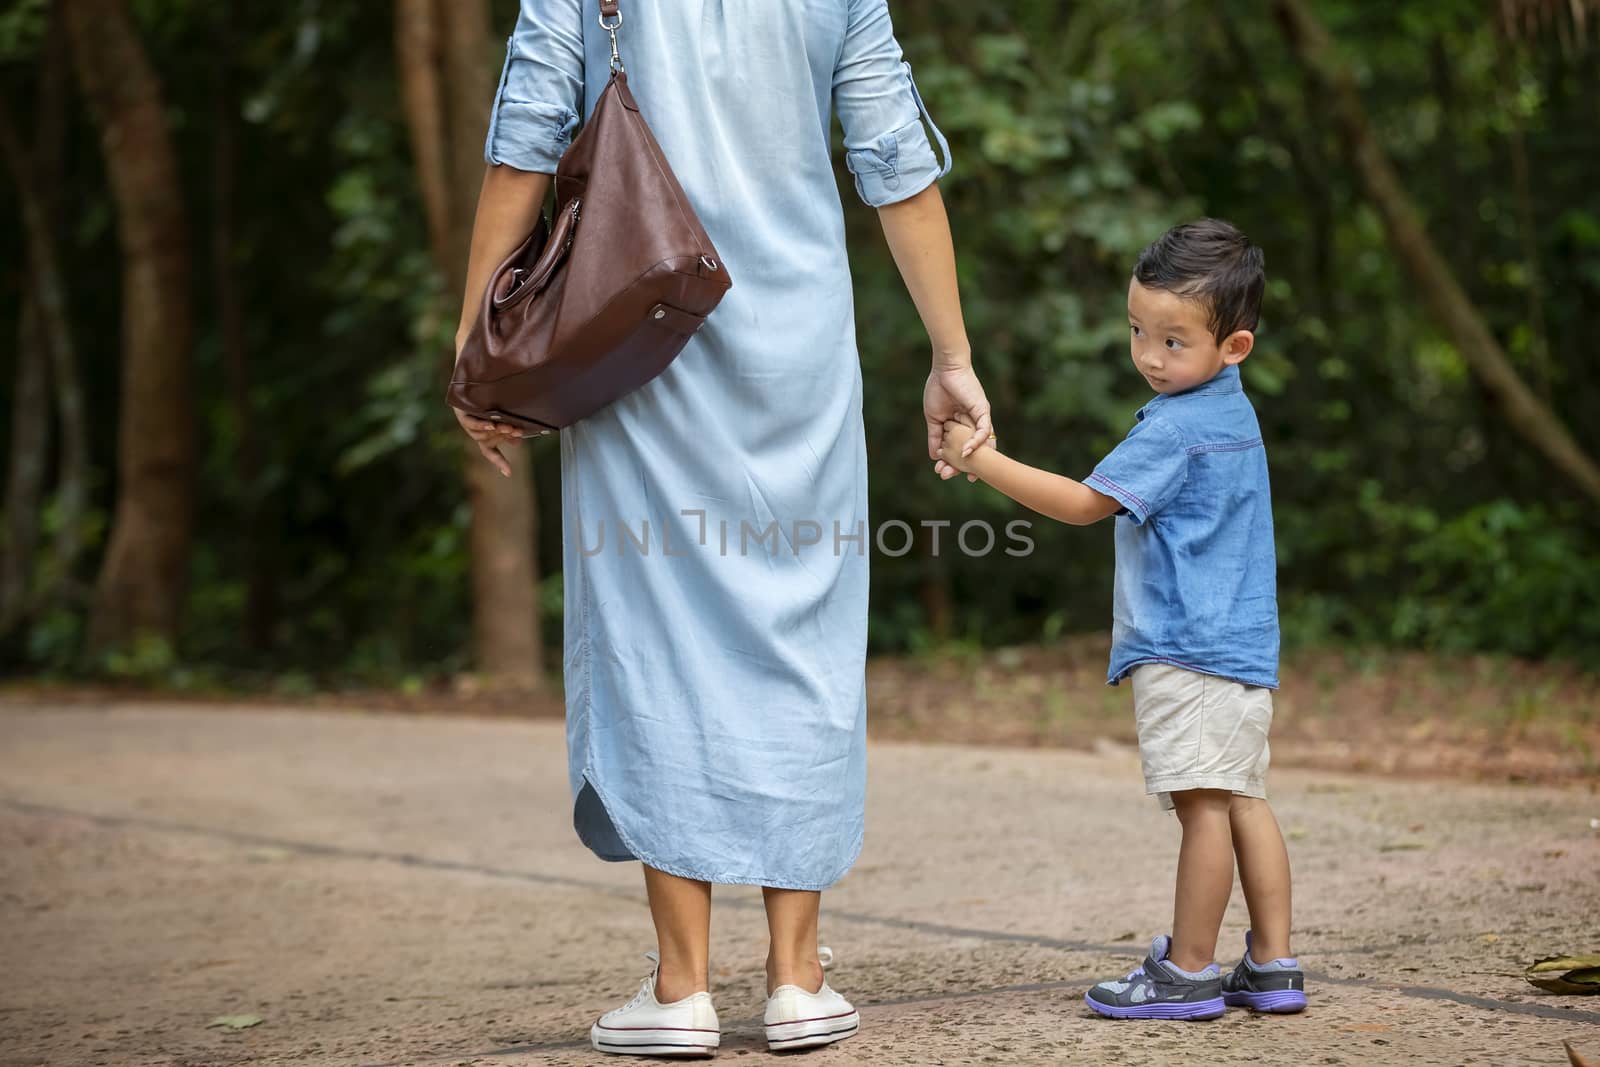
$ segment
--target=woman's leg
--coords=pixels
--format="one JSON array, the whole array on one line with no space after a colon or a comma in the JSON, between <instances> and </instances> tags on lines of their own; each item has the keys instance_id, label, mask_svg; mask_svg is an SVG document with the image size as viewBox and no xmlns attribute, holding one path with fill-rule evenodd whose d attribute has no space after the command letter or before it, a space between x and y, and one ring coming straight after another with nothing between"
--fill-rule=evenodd
<instances>
[{"instance_id":1,"label":"woman's leg","mask_svg":"<svg viewBox=\"0 0 1600 1067\"><path fill-rule=\"evenodd\" d=\"M708 989L711 884L668 874L645 865L644 871L649 904L657 935L660 965L655 987L657 1001L671 1003Z\"/></svg>"},{"instance_id":2,"label":"woman's leg","mask_svg":"<svg viewBox=\"0 0 1600 1067\"><path fill-rule=\"evenodd\" d=\"M769 954L766 965L768 995L782 985L795 985L810 993L818 993L823 983L823 972L818 956L818 921L821 892L777 889L766 887L763 891L770 936Z\"/></svg>"}]
</instances>

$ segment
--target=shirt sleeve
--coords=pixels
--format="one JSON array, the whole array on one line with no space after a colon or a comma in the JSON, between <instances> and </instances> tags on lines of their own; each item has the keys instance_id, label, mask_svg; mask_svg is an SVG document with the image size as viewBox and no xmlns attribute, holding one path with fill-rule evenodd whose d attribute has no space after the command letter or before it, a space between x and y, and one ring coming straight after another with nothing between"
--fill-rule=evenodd
<instances>
[{"instance_id":1,"label":"shirt sleeve","mask_svg":"<svg viewBox=\"0 0 1600 1067\"><path fill-rule=\"evenodd\" d=\"M1096 466L1084 483L1091 488L1117 500L1135 524L1142 524L1174 500L1187 480L1188 456L1184 442L1175 430L1159 419L1148 419L1136 425L1122 442Z\"/></svg>"},{"instance_id":2,"label":"shirt sleeve","mask_svg":"<svg viewBox=\"0 0 1600 1067\"><path fill-rule=\"evenodd\" d=\"M485 145L485 161L491 164L504 164L529 172L554 173L580 123L584 86L584 62L582 0L522 0L514 32L508 40L506 58L492 109Z\"/></svg>"},{"instance_id":3,"label":"shirt sleeve","mask_svg":"<svg viewBox=\"0 0 1600 1067\"><path fill-rule=\"evenodd\" d=\"M913 81L910 68L895 37L886 0L849 0L849 17L844 43L835 69L832 88L834 106L843 127L847 166L852 174L859 197L875 208L912 197L948 172L951 164L948 142L933 123ZM936 159L923 124L924 118L939 143L943 162Z\"/></svg>"}]
</instances>

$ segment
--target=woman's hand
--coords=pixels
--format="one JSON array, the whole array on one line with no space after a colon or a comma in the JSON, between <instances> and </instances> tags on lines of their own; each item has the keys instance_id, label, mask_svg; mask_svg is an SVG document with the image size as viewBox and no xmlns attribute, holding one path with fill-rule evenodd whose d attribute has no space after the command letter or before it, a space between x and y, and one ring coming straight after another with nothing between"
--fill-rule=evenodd
<instances>
[{"instance_id":1,"label":"woman's hand","mask_svg":"<svg viewBox=\"0 0 1600 1067\"><path fill-rule=\"evenodd\" d=\"M961 456L968 456L978 447L993 447L990 406L982 386L970 365L933 368L925 387L924 402L929 458L935 461L935 470L943 480L949 480L961 472L945 460L940 453L946 422L951 420L962 421L963 415L975 429L963 447ZM969 481L976 481L976 476L968 474Z\"/></svg>"},{"instance_id":2,"label":"woman's hand","mask_svg":"<svg viewBox=\"0 0 1600 1067\"><path fill-rule=\"evenodd\" d=\"M477 418L452 407L452 412L463 429L477 446L485 458L503 475L509 477L512 473L508 457L501 451L501 447L516 447L525 435L521 430L508 424ZM464 329L457 334L455 341L455 354L458 362L468 334Z\"/></svg>"},{"instance_id":3,"label":"woman's hand","mask_svg":"<svg viewBox=\"0 0 1600 1067\"><path fill-rule=\"evenodd\" d=\"M518 428L468 415L458 409L452 408L458 422L477 446L485 458L503 475L509 477L512 473L509 461L501 449L518 445L524 436Z\"/></svg>"}]
</instances>

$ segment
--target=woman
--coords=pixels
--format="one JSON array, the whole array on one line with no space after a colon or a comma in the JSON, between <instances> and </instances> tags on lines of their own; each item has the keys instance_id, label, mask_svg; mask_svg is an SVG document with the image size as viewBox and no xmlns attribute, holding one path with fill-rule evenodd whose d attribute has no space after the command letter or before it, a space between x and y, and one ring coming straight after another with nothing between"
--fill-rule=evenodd
<instances>
[{"instance_id":1,"label":"woman","mask_svg":"<svg viewBox=\"0 0 1600 1067\"><path fill-rule=\"evenodd\" d=\"M944 420L962 416L978 427L972 448L989 440L989 406L970 364L947 221L935 180L945 172L928 141L922 105L893 33L885 0L623 0L618 41L633 93L733 280L732 290L683 352L658 379L561 433L567 729L576 831L601 859L641 861L660 954L636 998L596 1023L591 1040L603 1052L709 1055L720 1040L707 987L711 883L763 885L769 926L767 1038L774 1049L826 1044L855 1032L855 1009L825 984L817 938L820 892L845 875L862 845L865 780L865 657L870 544L862 395L842 214L830 153L831 113L839 114L857 194L878 211L894 257L934 347L924 398L928 457L936 460ZM523 0L492 114L458 343L467 335L489 274L535 225L559 159L610 76L610 39L600 23L599 0ZM463 426L502 474L518 431L458 414Z\"/></svg>"}]
</instances>

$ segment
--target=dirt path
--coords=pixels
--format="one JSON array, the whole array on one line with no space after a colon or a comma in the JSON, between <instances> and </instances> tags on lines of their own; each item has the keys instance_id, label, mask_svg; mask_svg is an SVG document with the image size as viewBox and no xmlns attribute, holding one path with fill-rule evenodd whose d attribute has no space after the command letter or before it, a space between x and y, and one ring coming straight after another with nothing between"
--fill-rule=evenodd
<instances>
[{"instance_id":1,"label":"dirt path","mask_svg":"<svg viewBox=\"0 0 1600 1067\"><path fill-rule=\"evenodd\" d=\"M0 1065L464 1064L489 1065L616 1063L588 1052L587 1023L634 992L652 936L636 867L595 862L571 836L559 723L144 706L0 711ZM868 844L854 872L825 898L824 937L840 958L832 981L862 1007L863 1031L853 1042L805 1057L808 1064L1546 1064L1564 1063L1564 1037L1600 1063L1600 999L1540 996L1513 974L1538 955L1600 950L1600 799L1593 790L1396 782L1300 771L1274 772L1273 790L1297 871L1297 948L1314 974L1310 1012L1279 1020L1232 1013L1214 1024L1118 1024L1090 1017L1079 1000L1087 983L1128 969L1168 920L1177 826L1140 795L1136 757L1123 748L1097 754L881 744L872 749ZM759 1030L764 929L755 890L718 890L713 988L726 1030L722 1056L765 1058ZM1226 956L1237 952L1245 916L1237 899L1223 936ZM216 1016L249 1013L265 1021L247 1030L206 1027Z\"/></svg>"}]
</instances>

